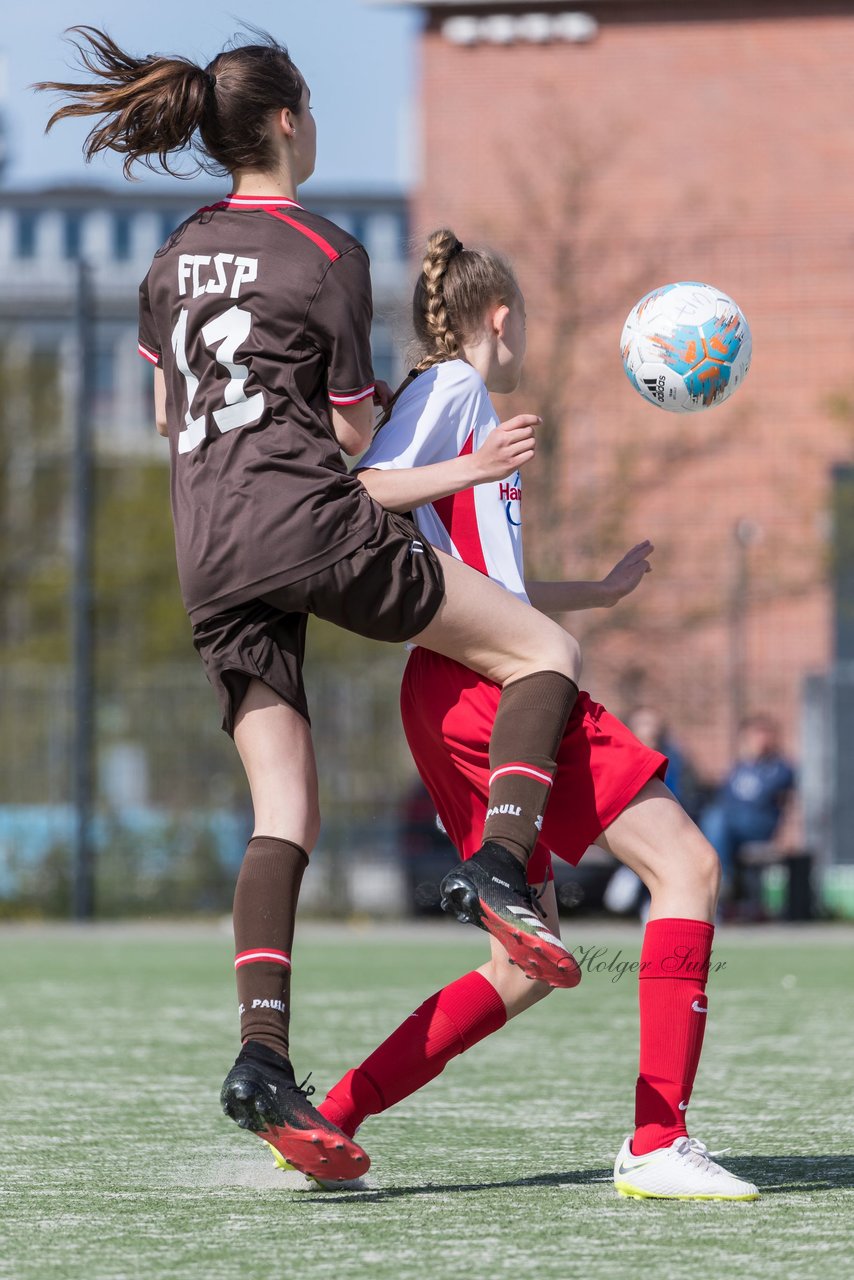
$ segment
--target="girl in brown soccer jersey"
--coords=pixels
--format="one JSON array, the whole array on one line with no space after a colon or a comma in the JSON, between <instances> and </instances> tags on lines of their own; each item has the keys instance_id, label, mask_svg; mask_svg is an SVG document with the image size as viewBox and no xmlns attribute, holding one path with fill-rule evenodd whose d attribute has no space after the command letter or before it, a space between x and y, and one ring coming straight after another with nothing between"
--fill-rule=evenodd
<instances>
[{"instance_id":1,"label":"girl in brown soccer jersey","mask_svg":"<svg viewBox=\"0 0 854 1280\"><path fill-rule=\"evenodd\" d=\"M297 188L314 170L316 137L308 87L285 49L269 37L223 50L205 68L178 56L133 57L94 27L77 27L75 42L89 81L38 85L70 97L50 118L95 117L85 154L111 150L123 155L126 175L137 161L172 172L173 156L191 148L203 166L231 175L231 195L191 216L158 251L140 290L140 354L154 366L156 429L170 440L172 505L179 577L196 645L247 773L256 823L235 889L234 922L242 1049L222 1088L222 1107L238 1124L263 1136L297 1167L335 1180L368 1168L364 1151L311 1106L294 1081L288 1046L290 956L299 884L319 827L315 763L301 671L308 612L380 641L411 641L465 664L503 688L490 743L489 802L481 850L467 863L468 881L456 896L457 915L490 931L526 971L553 985L574 986L581 974L569 951L546 928L533 906L525 873L551 787L556 751L577 692L579 646L560 627L465 564L432 548L409 520L381 509L342 462L341 451L358 455L372 439L374 385L370 353L371 292L367 255L357 240L297 203ZM481 478L504 480L533 455L536 417L522 414L479 455ZM432 498L455 491L456 482L440 463L430 474ZM508 334L496 356L509 365L515 359Z\"/></svg>"},{"instance_id":2,"label":"girl in brown soccer jersey","mask_svg":"<svg viewBox=\"0 0 854 1280\"><path fill-rule=\"evenodd\" d=\"M663 783L665 756L643 745L619 720L581 691L559 746L553 794L527 874L539 885L548 924L560 932L551 871L551 850L574 866L595 841L643 877L652 898L639 964L640 1061L635 1093L635 1130L616 1157L614 1183L624 1195L700 1199L754 1199L756 1187L726 1172L686 1130L686 1116L708 1016L706 991L719 872L715 851ZM525 577L521 535L521 478L471 486L481 451L507 428L499 423L489 392L515 389L524 356L524 302L509 264L492 252L466 248L445 228L430 236L414 298L414 315L422 356L396 399L390 418L360 462L360 476L371 493L392 511L406 503L425 539L458 556L517 596L553 613L612 605L635 588L649 568L650 543L634 546L601 582L533 582ZM493 941L490 960L434 993L355 1069L344 1074L319 1109L351 1136L366 1117L394 1105L437 1076L449 1061L549 994L548 985L527 980ZM414 760L465 867L476 847L488 797L490 767L485 746L500 696L499 687L443 655L416 646L407 663L401 698L403 721ZM441 464L458 476L453 497L431 498L430 469ZM516 364L497 365L494 356L499 333L515 331ZM447 898L461 873L453 872L442 883ZM442 316L441 335L429 318Z\"/></svg>"}]
</instances>

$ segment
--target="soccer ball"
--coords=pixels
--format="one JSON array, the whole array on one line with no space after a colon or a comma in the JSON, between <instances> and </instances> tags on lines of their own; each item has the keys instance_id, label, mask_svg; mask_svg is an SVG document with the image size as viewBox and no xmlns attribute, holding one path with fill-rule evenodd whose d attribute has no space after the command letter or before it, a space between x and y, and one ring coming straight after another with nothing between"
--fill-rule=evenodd
<instances>
[{"instance_id":1,"label":"soccer ball","mask_svg":"<svg viewBox=\"0 0 854 1280\"><path fill-rule=\"evenodd\" d=\"M743 313L730 297L709 285L695 282L680 282L662 286L645 295L629 313L621 335L621 355L628 380L646 400L670 412L683 413L699 411L723 403L741 384L749 371L752 345L750 330Z\"/></svg>"}]
</instances>

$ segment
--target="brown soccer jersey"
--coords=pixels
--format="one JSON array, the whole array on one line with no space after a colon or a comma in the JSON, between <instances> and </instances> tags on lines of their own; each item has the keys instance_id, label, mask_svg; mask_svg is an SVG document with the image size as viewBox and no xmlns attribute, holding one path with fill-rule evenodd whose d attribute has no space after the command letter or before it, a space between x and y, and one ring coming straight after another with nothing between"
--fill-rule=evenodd
<instances>
[{"instance_id":1,"label":"brown soccer jersey","mask_svg":"<svg viewBox=\"0 0 854 1280\"><path fill-rule=\"evenodd\" d=\"M289 200L231 197L190 217L158 252L140 290L139 353L165 372L171 463L171 492L179 576L185 605L195 623L274 587L288 585L337 561L372 537L380 514L359 481L347 472L329 421L329 403L349 406L374 393L369 339L372 308L368 257L360 244L335 225Z\"/></svg>"}]
</instances>

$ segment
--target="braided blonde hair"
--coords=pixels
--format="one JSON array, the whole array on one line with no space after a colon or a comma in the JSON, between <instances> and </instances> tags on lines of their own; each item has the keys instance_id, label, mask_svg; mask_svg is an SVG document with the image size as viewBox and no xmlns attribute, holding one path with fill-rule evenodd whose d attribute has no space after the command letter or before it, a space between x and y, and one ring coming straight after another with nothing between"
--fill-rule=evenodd
<instances>
[{"instance_id":1,"label":"braided blonde hair","mask_svg":"<svg viewBox=\"0 0 854 1280\"><path fill-rule=\"evenodd\" d=\"M465 249L453 231L443 228L433 232L428 239L420 277L416 283L413 300L413 321L420 354L414 370L421 372L439 363L457 358L463 344L478 328L488 307L501 304L510 305L518 293L518 285L509 263L494 251L483 249Z\"/></svg>"},{"instance_id":2,"label":"braided blonde hair","mask_svg":"<svg viewBox=\"0 0 854 1280\"><path fill-rule=\"evenodd\" d=\"M502 256L490 249L465 249L453 231L442 227L429 236L413 298L413 320L416 342L411 370L392 398L377 428L385 425L399 396L417 375L436 365L459 357L463 343L476 332L490 306L512 304L520 290L511 266Z\"/></svg>"}]
</instances>

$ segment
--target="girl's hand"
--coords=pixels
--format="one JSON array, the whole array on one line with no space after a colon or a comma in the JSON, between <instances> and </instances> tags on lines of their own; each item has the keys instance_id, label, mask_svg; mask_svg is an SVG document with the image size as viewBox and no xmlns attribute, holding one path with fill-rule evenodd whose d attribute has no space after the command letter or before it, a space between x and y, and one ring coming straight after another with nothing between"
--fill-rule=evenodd
<instances>
[{"instance_id":1,"label":"girl's hand","mask_svg":"<svg viewBox=\"0 0 854 1280\"><path fill-rule=\"evenodd\" d=\"M502 480L513 474L533 458L536 450L535 429L543 421L536 415L522 414L500 424L488 436L484 443L472 456L479 476L476 483Z\"/></svg>"},{"instance_id":2,"label":"girl's hand","mask_svg":"<svg viewBox=\"0 0 854 1280\"><path fill-rule=\"evenodd\" d=\"M373 403L378 406L384 412L388 407L394 394L389 384L382 380L376 380L373 398Z\"/></svg>"},{"instance_id":3,"label":"girl's hand","mask_svg":"<svg viewBox=\"0 0 854 1280\"><path fill-rule=\"evenodd\" d=\"M630 549L601 582L606 604L611 606L630 593L638 586L644 575L652 570L647 558L654 549L653 544L647 540Z\"/></svg>"}]
</instances>

